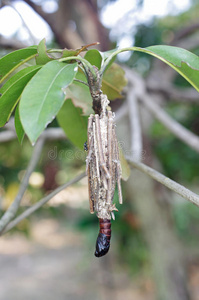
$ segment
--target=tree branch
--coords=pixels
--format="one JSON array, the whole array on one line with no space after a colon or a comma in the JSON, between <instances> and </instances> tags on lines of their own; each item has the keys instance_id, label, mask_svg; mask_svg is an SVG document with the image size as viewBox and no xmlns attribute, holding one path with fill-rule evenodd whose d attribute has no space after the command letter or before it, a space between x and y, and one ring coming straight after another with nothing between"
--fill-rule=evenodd
<instances>
[{"instance_id":1,"label":"tree branch","mask_svg":"<svg viewBox=\"0 0 199 300\"><path fill-rule=\"evenodd\" d=\"M131 70L131 76L129 76L129 79L134 86L134 90L136 88L139 99L152 114L157 119L172 133L186 144L196 151L199 152L199 137L187 129L171 117L158 105L151 99L150 95L147 94L144 83L142 79L137 73L135 74Z\"/></svg>"},{"instance_id":2,"label":"tree branch","mask_svg":"<svg viewBox=\"0 0 199 300\"><path fill-rule=\"evenodd\" d=\"M167 99L165 100L172 100L173 102L177 102L190 104L194 103L198 104L199 102L199 95L197 91L195 89L191 88L184 88L178 89L173 86L174 85L169 84L165 85L162 83L161 82L161 86L159 82L157 82L157 81L153 83L154 79L153 81L149 80L150 81L146 83L146 88L150 93L154 93L156 94L158 93L165 98Z\"/></svg>"},{"instance_id":3,"label":"tree branch","mask_svg":"<svg viewBox=\"0 0 199 300\"><path fill-rule=\"evenodd\" d=\"M20 13L10 1L5 1L6 5L10 6L14 11L15 9L16 14L17 13L21 20L24 27L27 31L29 35L29 36L34 44L37 44L37 40L36 39L32 33L28 26L24 20L21 14Z\"/></svg>"},{"instance_id":4,"label":"tree branch","mask_svg":"<svg viewBox=\"0 0 199 300\"><path fill-rule=\"evenodd\" d=\"M67 139L67 137L65 133L62 128L48 128L41 134L41 138L45 139L46 140L62 140Z\"/></svg>"},{"instance_id":5,"label":"tree branch","mask_svg":"<svg viewBox=\"0 0 199 300\"><path fill-rule=\"evenodd\" d=\"M178 41L188 36L189 35L190 35L194 32L199 29L199 24L198 22L193 24L192 24L181 29L177 32L176 32L173 40L171 44L171 45L175 45L179 42Z\"/></svg>"},{"instance_id":6,"label":"tree branch","mask_svg":"<svg viewBox=\"0 0 199 300\"><path fill-rule=\"evenodd\" d=\"M2 48L16 50L23 48L24 48L28 45L26 45L23 43L12 37L12 39L10 38L5 38L4 36L0 35L0 47Z\"/></svg>"},{"instance_id":7,"label":"tree branch","mask_svg":"<svg viewBox=\"0 0 199 300\"><path fill-rule=\"evenodd\" d=\"M29 181L30 176L35 168L40 158L41 152L43 148L44 141L45 140L40 138L37 142L35 146L27 169L24 177L22 181L17 195L15 199L7 210L2 217L0 221L0 233L2 232L5 227L14 217L16 213L21 202L23 196L27 188Z\"/></svg>"},{"instance_id":8,"label":"tree branch","mask_svg":"<svg viewBox=\"0 0 199 300\"><path fill-rule=\"evenodd\" d=\"M48 140L62 140L67 139L66 135L63 130L62 128L47 128L41 135L40 137L43 139ZM17 138L17 136L14 129L12 126L12 125L4 128L7 129L7 130L0 132L0 143L7 142Z\"/></svg>"},{"instance_id":9,"label":"tree branch","mask_svg":"<svg viewBox=\"0 0 199 300\"><path fill-rule=\"evenodd\" d=\"M8 131L4 131L0 132L0 143L11 141L12 140L17 138L15 137L17 137L15 132L10 130L6 130Z\"/></svg>"},{"instance_id":10,"label":"tree branch","mask_svg":"<svg viewBox=\"0 0 199 300\"><path fill-rule=\"evenodd\" d=\"M127 97L128 107L128 111L130 124L131 140L131 147L132 159L133 159L137 161L141 161L143 145L142 144L142 135L141 130L140 117L138 107L138 101L136 93L136 89L133 88L135 87L130 86L129 89Z\"/></svg>"},{"instance_id":11,"label":"tree branch","mask_svg":"<svg viewBox=\"0 0 199 300\"><path fill-rule=\"evenodd\" d=\"M63 185L59 187L45 197L26 210L12 221L12 222L9 223L0 234L1 235L7 232L15 226L21 221L29 216L38 209L46 203L53 197L64 189L75 183L79 181L86 176L86 172L82 173L73 179L69 181Z\"/></svg>"},{"instance_id":12,"label":"tree branch","mask_svg":"<svg viewBox=\"0 0 199 300\"><path fill-rule=\"evenodd\" d=\"M185 199L199 207L199 196L183 186L174 181L155 170L149 167L144 164L131 159L129 159L127 158L130 165L135 168L149 176L155 180L159 182L171 190L175 192L179 195L183 197Z\"/></svg>"},{"instance_id":13,"label":"tree branch","mask_svg":"<svg viewBox=\"0 0 199 300\"><path fill-rule=\"evenodd\" d=\"M179 123L176 121L166 113L165 114L164 110L153 101L152 101L151 97L146 94L140 97L140 99L157 120L158 120L171 132L182 141L193 149L197 152L199 152L199 137L187 129Z\"/></svg>"}]
</instances>

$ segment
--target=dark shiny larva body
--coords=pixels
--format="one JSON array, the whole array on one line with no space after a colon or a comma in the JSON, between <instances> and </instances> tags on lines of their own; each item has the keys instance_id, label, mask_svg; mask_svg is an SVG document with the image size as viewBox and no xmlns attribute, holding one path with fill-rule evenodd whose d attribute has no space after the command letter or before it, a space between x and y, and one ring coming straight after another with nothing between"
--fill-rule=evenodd
<instances>
[{"instance_id":1,"label":"dark shiny larva body","mask_svg":"<svg viewBox=\"0 0 199 300\"><path fill-rule=\"evenodd\" d=\"M107 219L103 219L99 218L100 231L99 232L96 243L96 247L95 256L98 257L104 256L109 250L110 246L111 232L111 220Z\"/></svg>"}]
</instances>

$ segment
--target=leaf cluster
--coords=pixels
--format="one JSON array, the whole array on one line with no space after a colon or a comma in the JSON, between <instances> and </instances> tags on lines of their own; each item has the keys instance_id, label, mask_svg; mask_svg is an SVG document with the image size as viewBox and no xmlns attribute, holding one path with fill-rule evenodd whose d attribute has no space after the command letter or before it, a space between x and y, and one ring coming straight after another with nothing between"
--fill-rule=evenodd
<instances>
[{"instance_id":1,"label":"leaf cluster","mask_svg":"<svg viewBox=\"0 0 199 300\"><path fill-rule=\"evenodd\" d=\"M15 115L15 127L19 141L22 142L25 132L33 145L45 128L57 117L58 123L64 130L69 139L77 146L81 148L86 139L87 117L92 111L92 99L90 91L91 89L90 83L95 82L98 75L100 78L100 87L110 100L121 97L121 93L127 82L124 76L124 72L121 67L114 63L115 56L120 53L126 51L136 51L151 55L163 61L174 69L199 91L199 57L188 51L180 48L168 46L151 46L146 48L132 47L117 50L115 49L105 52L101 52L95 49L87 50L88 45L74 50L62 49L46 49L45 40L42 40L38 46L34 46L12 52L0 59L0 83L3 84L0 89L1 96L0 101L0 126L3 127L9 119L13 112ZM86 51L84 58L79 53ZM89 76L92 76L93 80L89 80Z\"/></svg>"},{"instance_id":2,"label":"leaf cluster","mask_svg":"<svg viewBox=\"0 0 199 300\"><path fill-rule=\"evenodd\" d=\"M88 45L76 50L61 49L46 49L45 40L42 40L38 46L34 46L18 50L8 54L0 59L0 83L4 83L0 89L1 96L0 101L0 126L3 127L9 120L10 117L14 112L16 133L20 142L22 142L25 132L33 145L42 132L53 119L57 117L58 122L63 129L70 140L77 146L82 147L86 139L87 117L92 112L92 100L87 82L87 71L89 67L95 76L93 65L100 69L101 65L109 56L111 52L102 53L95 49L87 50ZM109 69L104 75L102 84L102 88L107 94L110 100L117 98L121 98L121 92L126 83L124 76L124 71L117 65L110 62ZM84 59L79 55L82 51L87 51L85 57Z\"/></svg>"}]
</instances>

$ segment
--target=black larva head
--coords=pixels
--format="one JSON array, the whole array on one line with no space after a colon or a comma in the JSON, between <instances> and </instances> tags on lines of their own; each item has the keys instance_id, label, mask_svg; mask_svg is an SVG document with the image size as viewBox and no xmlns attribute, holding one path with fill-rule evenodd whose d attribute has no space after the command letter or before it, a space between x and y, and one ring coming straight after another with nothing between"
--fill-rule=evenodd
<instances>
[{"instance_id":1,"label":"black larva head","mask_svg":"<svg viewBox=\"0 0 199 300\"><path fill-rule=\"evenodd\" d=\"M99 233L98 236L96 243L96 247L95 256L98 257L104 256L109 250L110 244L110 242L105 234Z\"/></svg>"}]
</instances>

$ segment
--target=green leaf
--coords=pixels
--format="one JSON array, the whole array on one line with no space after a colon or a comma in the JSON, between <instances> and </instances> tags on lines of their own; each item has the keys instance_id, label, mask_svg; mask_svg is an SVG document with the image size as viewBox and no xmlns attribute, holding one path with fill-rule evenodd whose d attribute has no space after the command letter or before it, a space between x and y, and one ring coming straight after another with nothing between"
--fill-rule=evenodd
<instances>
[{"instance_id":1,"label":"green leaf","mask_svg":"<svg viewBox=\"0 0 199 300\"><path fill-rule=\"evenodd\" d=\"M57 119L59 124L63 129L67 136L75 146L79 147L82 151L83 150L84 144L87 139L87 127L88 117L83 116L82 113L82 109L78 107L74 106L71 99L67 99L59 112L57 116Z\"/></svg>"},{"instance_id":2,"label":"green leaf","mask_svg":"<svg viewBox=\"0 0 199 300\"><path fill-rule=\"evenodd\" d=\"M65 91L66 99L72 99L74 105L82 108L84 116L85 115L90 115L92 112L93 114L92 105L92 99L89 88L88 86L80 82L74 81L73 82ZM76 79L80 80L86 83L87 81L85 75L79 70L77 74L76 75Z\"/></svg>"},{"instance_id":3,"label":"green leaf","mask_svg":"<svg viewBox=\"0 0 199 300\"><path fill-rule=\"evenodd\" d=\"M22 143L25 133L22 126L20 119L19 112L19 105L17 105L15 112L15 127L18 139L20 143Z\"/></svg>"},{"instance_id":4,"label":"green leaf","mask_svg":"<svg viewBox=\"0 0 199 300\"><path fill-rule=\"evenodd\" d=\"M121 165L122 171L122 179L125 181L127 181L130 175L131 170L130 169L128 162L126 160L121 148L119 148L119 157Z\"/></svg>"},{"instance_id":5,"label":"green leaf","mask_svg":"<svg viewBox=\"0 0 199 300\"><path fill-rule=\"evenodd\" d=\"M43 65L50 61L55 60L47 54L46 43L45 39L43 39L39 44L37 50L38 53L35 58L36 58L36 61L37 65Z\"/></svg>"},{"instance_id":6,"label":"green leaf","mask_svg":"<svg viewBox=\"0 0 199 300\"><path fill-rule=\"evenodd\" d=\"M0 127L4 126L7 121L9 120L10 116L16 105L20 97L25 86L28 82L35 74L41 67L42 66L32 66L21 70L10 78L4 85L0 90L0 93L2 93L2 95L0 98Z\"/></svg>"},{"instance_id":7,"label":"green leaf","mask_svg":"<svg viewBox=\"0 0 199 300\"><path fill-rule=\"evenodd\" d=\"M61 62L55 61L51 61L42 67L42 68L30 81L23 91L20 103L19 110L20 115L22 124L25 131L31 142L34 144L39 136L42 132L47 126L56 116L62 106L64 102L65 96L65 88L72 83L77 71L77 63L70 64L66 64Z\"/></svg>"},{"instance_id":8,"label":"green leaf","mask_svg":"<svg viewBox=\"0 0 199 300\"><path fill-rule=\"evenodd\" d=\"M118 65L115 63L113 63L105 72L103 77L102 84L102 90L104 94L106 94L109 100L113 100L117 98L122 98L121 93L124 87L127 83L127 81L125 77L125 73L123 69Z\"/></svg>"},{"instance_id":9,"label":"green leaf","mask_svg":"<svg viewBox=\"0 0 199 300\"><path fill-rule=\"evenodd\" d=\"M199 57L196 55L184 49L176 47L170 46L161 45L159 46L151 46L146 48L148 54L150 54L158 58L163 61L169 65L179 73L198 91L199 91Z\"/></svg>"},{"instance_id":10,"label":"green leaf","mask_svg":"<svg viewBox=\"0 0 199 300\"><path fill-rule=\"evenodd\" d=\"M35 56L37 52L37 48L36 46L32 46L32 47L25 48L23 49L17 50L6 55L0 59L0 83L7 78L10 74L12 72L21 65L23 64Z\"/></svg>"},{"instance_id":11,"label":"green leaf","mask_svg":"<svg viewBox=\"0 0 199 300\"><path fill-rule=\"evenodd\" d=\"M99 69L101 68L102 58L102 56L100 52L96 49L90 49L92 50L88 50L85 55L84 58L92 64L90 65L94 65Z\"/></svg>"},{"instance_id":12,"label":"green leaf","mask_svg":"<svg viewBox=\"0 0 199 300\"><path fill-rule=\"evenodd\" d=\"M158 58L167 64L174 69L180 74L199 92L199 57L196 55L184 49L176 47L163 45L156 46L152 46L145 48L131 47L120 49L111 54L104 63L101 68L100 74L103 74L108 67L113 58L118 54L127 51L134 51L143 52Z\"/></svg>"}]
</instances>

